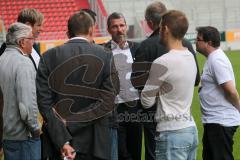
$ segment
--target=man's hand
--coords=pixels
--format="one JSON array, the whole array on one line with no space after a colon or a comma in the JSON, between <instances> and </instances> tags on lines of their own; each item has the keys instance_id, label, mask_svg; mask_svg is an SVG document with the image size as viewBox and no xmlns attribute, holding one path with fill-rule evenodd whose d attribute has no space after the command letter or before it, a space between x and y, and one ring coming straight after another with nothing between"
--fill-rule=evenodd
<instances>
[{"instance_id":1,"label":"man's hand","mask_svg":"<svg viewBox=\"0 0 240 160\"><path fill-rule=\"evenodd\" d=\"M39 138L40 136L41 131L42 130L38 129L32 132L31 133L32 138Z\"/></svg>"},{"instance_id":2,"label":"man's hand","mask_svg":"<svg viewBox=\"0 0 240 160\"><path fill-rule=\"evenodd\" d=\"M222 88L224 92L225 97L240 113L240 100L238 92L234 85L233 81L229 81L227 82L226 82L220 85Z\"/></svg>"},{"instance_id":3,"label":"man's hand","mask_svg":"<svg viewBox=\"0 0 240 160\"><path fill-rule=\"evenodd\" d=\"M74 159L76 155L75 150L68 144L64 144L64 145L61 150L62 156L66 158L68 159L66 160L74 160Z\"/></svg>"}]
</instances>

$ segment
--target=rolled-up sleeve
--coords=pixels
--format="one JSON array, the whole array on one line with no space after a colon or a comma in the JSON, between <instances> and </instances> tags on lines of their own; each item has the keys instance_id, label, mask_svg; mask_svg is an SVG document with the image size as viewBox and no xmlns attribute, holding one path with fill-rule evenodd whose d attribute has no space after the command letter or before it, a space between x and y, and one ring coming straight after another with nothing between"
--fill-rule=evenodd
<instances>
[{"instance_id":1,"label":"rolled-up sleeve","mask_svg":"<svg viewBox=\"0 0 240 160\"><path fill-rule=\"evenodd\" d=\"M167 76L167 70L168 70L164 61L157 60L157 63L155 60L153 63L150 70L148 79L144 88L141 93L141 102L144 108L148 108L152 107L155 103L156 102L156 98L160 95L161 90L160 89L165 80Z\"/></svg>"}]
</instances>

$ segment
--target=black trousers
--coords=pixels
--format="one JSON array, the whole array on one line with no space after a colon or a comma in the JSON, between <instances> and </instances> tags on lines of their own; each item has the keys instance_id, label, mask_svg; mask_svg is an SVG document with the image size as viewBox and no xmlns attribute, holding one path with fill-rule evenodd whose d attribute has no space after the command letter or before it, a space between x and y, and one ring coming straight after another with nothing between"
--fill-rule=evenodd
<instances>
[{"instance_id":1,"label":"black trousers","mask_svg":"<svg viewBox=\"0 0 240 160\"><path fill-rule=\"evenodd\" d=\"M232 154L233 148L233 138L235 131L236 133L237 126L229 127L224 127L218 124L206 124L204 125L203 144L203 152L202 157L203 155L203 160L234 160L234 158Z\"/></svg>"},{"instance_id":2,"label":"black trousers","mask_svg":"<svg viewBox=\"0 0 240 160\"><path fill-rule=\"evenodd\" d=\"M144 131L145 151L145 160L154 160L156 159L155 152L155 148L156 144L155 140L156 132L156 123L154 122L143 122Z\"/></svg>"},{"instance_id":3,"label":"black trousers","mask_svg":"<svg viewBox=\"0 0 240 160\"><path fill-rule=\"evenodd\" d=\"M156 126L157 124L154 119L156 111L156 103L155 105L148 109L142 109L144 117L147 117L147 119L145 118L142 119L143 129L144 127L144 137L145 145L144 143L145 149L145 160L154 160L156 159L155 152L155 148L156 144L155 140L156 132Z\"/></svg>"},{"instance_id":4,"label":"black trousers","mask_svg":"<svg viewBox=\"0 0 240 160\"><path fill-rule=\"evenodd\" d=\"M138 115L137 113L139 108L140 102L138 101L135 101L127 103L122 103L118 104L118 109L117 107L118 115L118 120L119 124L118 133L118 156L119 160L141 160L141 155L142 135L142 125L138 120Z\"/></svg>"}]
</instances>

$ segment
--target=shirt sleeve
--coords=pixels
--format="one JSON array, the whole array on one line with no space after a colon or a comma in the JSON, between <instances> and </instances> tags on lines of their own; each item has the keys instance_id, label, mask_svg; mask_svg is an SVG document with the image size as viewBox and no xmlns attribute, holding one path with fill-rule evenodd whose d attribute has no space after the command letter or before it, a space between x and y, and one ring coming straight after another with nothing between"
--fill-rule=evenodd
<instances>
[{"instance_id":1,"label":"shirt sleeve","mask_svg":"<svg viewBox=\"0 0 240 160\"><path fill-rule=\"evenodd\" d=\"M149 108L153 106L155 104L156 98L160 93L161 92L160 89L167 77L167 62L166 64L163 60L157 59L158 60L154 61L152 65L150 70L148 79L141 94L141 102L144 107L145 108Z\"/></svg>"},{"instance_id":2,"label":"shirt sleeve","mask_svg":"<svg viewBox=\"0 0 240 160\"><path fill-rule=\"evenodd\" d=\"M216 80L219 85L229 81L233 80L231 65L230 65L225 61L222 59L215 59L217 60L213 61L212 66L212 71L214 76Z\"/></svg>"}]
</instances>

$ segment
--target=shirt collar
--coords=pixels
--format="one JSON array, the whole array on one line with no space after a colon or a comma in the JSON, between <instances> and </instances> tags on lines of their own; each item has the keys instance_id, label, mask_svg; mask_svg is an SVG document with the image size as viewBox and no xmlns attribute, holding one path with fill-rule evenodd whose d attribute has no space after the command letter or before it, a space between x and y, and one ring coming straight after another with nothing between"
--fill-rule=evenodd
<instances>
[{"instance_id":1,"label":"shirt collar","mask_svg":"<svg viewBox=\"0 0 240 160\"><path fill-rule=\"evenodd\" d=\"M22 55L27 56L29 55L27 54L26 54L18 47L14 45L7 45L7 48L13 48L19 51Z\"/></svg>"},{"instance_id":2,"label":"shirt collar","mask_svg":"<svg viewBox=\"0 0 240 160\"><path fill-rule=\"evenodd\" d=\"M80 37L74 37L70 39L69 40L69 41L72 40L78 39L85 40L89 42L89 40L87 38L79 36Z\"/></svg>"},{"instance_id":3,"label":"shirt collar","mask_svg":"<svg viewBox=\"0 0 240 160\"><path fill-rule=\"evenodd\" d=\"M117 43L115 41L111 40L111 48L112 50L116 49L125 50L125 49L129 49L129 45L127 41L125 42L124 47L125 48L121 49Z\"/></svg>"},{"instance_id":4,"label":"shirt collar","mask_svg":"<svg viewBox=\"0 0 240 160\"><path fill-rule=\"evenodd\" d=\"M219 48L218 48L216 49L209 54L208 57L209 58L213 55L219 52L220 51L222 50Z\"/></svg>"}]
</instances>

